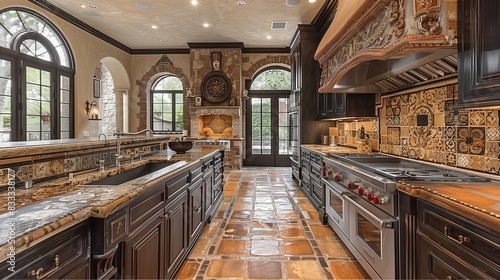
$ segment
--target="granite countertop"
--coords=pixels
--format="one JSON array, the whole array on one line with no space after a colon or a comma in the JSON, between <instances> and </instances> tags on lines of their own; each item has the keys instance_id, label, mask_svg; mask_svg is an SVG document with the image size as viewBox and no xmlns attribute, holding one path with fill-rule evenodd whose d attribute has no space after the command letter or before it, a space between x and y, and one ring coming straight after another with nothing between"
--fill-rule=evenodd
<instances>
[{"instance_id":1,"label":"granite countertop","mask_svg":"<svg viewBox=\"0 0 500 280\"><path fill-rule=\"evenodd\" d=\"M494 231L500 234L500 182L442 182L410 181L402 182L397 183L397 189L412 196L422 199L446 209Z\"/></svg>"},{"instance_id":2,"label":"granite countertop","mask_svg":"<svg viewBox=\"0 0 500 280\"><path fill-rule=\"evenodd\" d=\"M15 193L0 192L0 200L5 201L10 201L15 198L16 205L13 214L6 203L0 206L0 261L5 260L10 246L15 245L17 253L45 239L51 235L90 217L106 217L121 205L168 178L186 170L204 158L212 155L217 151L224 148L221 146L195 146L185 154L177 154L169 150L161 152L133 163L125 163L118 169L114 167L105 168L105 172L93 171L75 175L73 179L63 178L36 184L30 189L16 189ZM143 165L149 162L172 162L167 167L119 185L85 185L85 184Z\"/></svg>"}]
</instances>

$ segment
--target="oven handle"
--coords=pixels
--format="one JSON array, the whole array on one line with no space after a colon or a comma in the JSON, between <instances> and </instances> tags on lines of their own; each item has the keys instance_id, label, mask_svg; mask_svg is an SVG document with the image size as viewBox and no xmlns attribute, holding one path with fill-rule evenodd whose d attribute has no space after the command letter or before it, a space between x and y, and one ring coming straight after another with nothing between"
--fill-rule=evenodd
<instances>
[{"instance_id":1,"label":"oven handle","mask_svg":"<svg viewBox=\"0 0 500 280\"><path fill-rule=\"evenodd\" d=\"M397 220L391 217L381 218L378 217L374 214L368 211L367 209L357 202L352 198L346 195L343 195L344 198L360 210L365 214L372 218L375 222L379 224L380 227L387 229L394 229L394 223L398 221Z\"/></svg>"},{"instance_id":2,"label":"oven handle","mask_svg":"<svg viewBox=\"0 0 500 280\"><path fill-rule=\"evenodd\" d=\"M350 191L346 190L341 190L337 188L333 183L328 180L324 178L322 178L323 183L331 189L338 195L340 196L345 195L352 195L352 193Z\"/></svg>"}]
</instances>

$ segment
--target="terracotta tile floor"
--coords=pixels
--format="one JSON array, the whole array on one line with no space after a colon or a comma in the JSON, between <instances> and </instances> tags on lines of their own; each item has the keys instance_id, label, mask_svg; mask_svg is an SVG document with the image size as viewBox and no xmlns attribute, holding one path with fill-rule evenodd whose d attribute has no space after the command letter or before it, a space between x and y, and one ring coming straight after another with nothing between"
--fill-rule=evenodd
<instances>
[{"instance_id":1,"label":"terracotta tile floor","mask_svg":"<svg viewBox=\"0 0 500 280\"><path fill-rule=\"evenodd\" d=\"M317 212L301 190L297 182L292 179L291 168L244 168L240 170L231 170L225 173L226 182L224 190L225 198L217 214L207 226L176 277L176 279L370 279L368 275L329 226L325 226L320 223Z\"/></svg>"}]
</instances>

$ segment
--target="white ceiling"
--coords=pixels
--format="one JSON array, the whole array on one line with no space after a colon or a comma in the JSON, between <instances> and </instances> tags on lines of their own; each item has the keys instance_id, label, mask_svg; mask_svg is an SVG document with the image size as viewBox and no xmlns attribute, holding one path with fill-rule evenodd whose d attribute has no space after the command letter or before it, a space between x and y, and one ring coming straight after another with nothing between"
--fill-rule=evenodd
<instances>
[{"instance_id":1,"label":"white ceiling","mask_svg":"<svg viewBox=\"0 0 500 280\"><path fill-rule=\"evenodd\" d=\"M298 24L311 22L326 1L318 0L314 3L309 3L309 0L244 0L245 5L239 5L240 0L198 0L198 6L193 6L189 0L49 0L47 1L96 29L132 49L187 48L187 43L224 42L243 42L245 47L272 48L279 48L288 46ZM287 21L287 28L283 30L271 30L272 21ZM149 9L140 9L144 3L150 5ZM286 1L299 3L293 6L287 5ZM210 27L204 28L202 23L209 23ZM153 29L151 25L157 25L158 29ZM81 8L82 3L88 8ZM95 9L89 6L95 4ZM266 38L271 35L271 39Z\"/></svg>"}]
</instances>

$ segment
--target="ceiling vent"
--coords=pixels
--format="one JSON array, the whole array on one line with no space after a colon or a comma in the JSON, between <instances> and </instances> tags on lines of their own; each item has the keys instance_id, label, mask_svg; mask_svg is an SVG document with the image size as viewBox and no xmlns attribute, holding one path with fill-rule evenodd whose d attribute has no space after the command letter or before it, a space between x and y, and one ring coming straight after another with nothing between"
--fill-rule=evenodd
<instances>
[{"instance_id":1,"label":"ceiling vent","mask_svg":"<svg viewBox=\"0 0 500 280\"><path fill-rule=\"evenodd\" d=\"M274 21L276 22L272 22L271 29L274 30L282 30L286 29L287 25L287 21Z\"/></svg>"}]
</instances>

